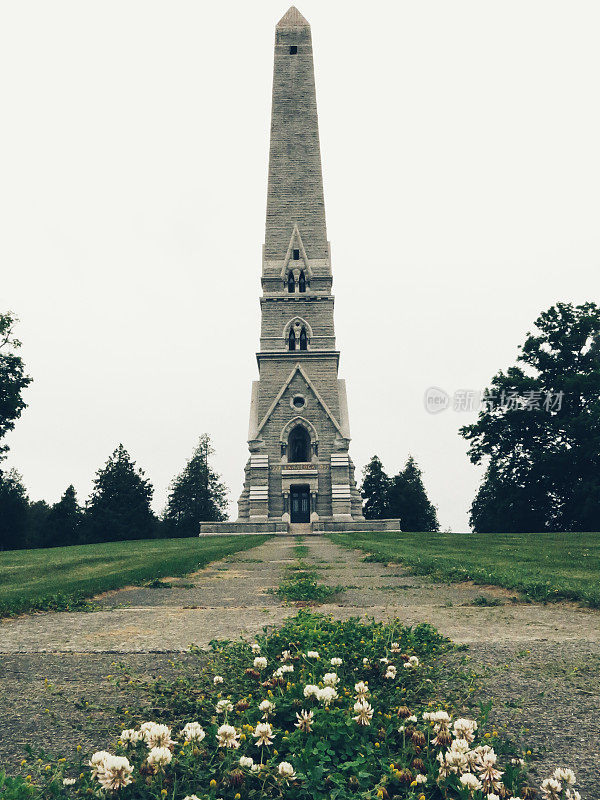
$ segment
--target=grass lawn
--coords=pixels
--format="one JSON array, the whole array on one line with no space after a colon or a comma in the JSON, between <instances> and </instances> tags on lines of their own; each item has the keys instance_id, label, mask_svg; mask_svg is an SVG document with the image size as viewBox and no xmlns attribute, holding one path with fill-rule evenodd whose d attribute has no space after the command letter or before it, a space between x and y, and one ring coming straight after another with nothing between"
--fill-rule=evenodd
<instances>
[{"instance_id":1,"label":"grass lawn","mask_svg":"<svg viewBox=\"0 0 600 800\"><path fill-rule=\"evenodd\" d=\"M330 535L333 541L344 546L360 548L378 560L400 562L414 573L431 575L435 579L455 581L471 580L480 584L493 584L516 590L535 600L552 600L569 599L583 601L594 607L600 607L600 533L505 533L464 535L443 533L347 533Z\"/></svg>"},{"instance_id":2,"label":"grass lawn","mask_svg":"<svg viewBox=\"0 0 600 800\"><path fill-rule=\"evenodd\" d=\"M263 543L268 536L207 536L200 538L188 538L128 541L42 549L0 552L0 616L38 609L65 610L82 605L85 599L101 592L168 576L179 576L195 571L210 562Z\"/></svg>"}]
</instances>

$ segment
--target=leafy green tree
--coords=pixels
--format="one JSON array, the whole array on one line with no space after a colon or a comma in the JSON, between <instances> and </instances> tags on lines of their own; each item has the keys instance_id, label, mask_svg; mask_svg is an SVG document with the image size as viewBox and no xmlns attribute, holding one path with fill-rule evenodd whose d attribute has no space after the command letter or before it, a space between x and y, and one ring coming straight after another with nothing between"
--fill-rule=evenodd
<instances>
[{"instance_id":1,"label":"leafy green tree","mask_svg":"<svg viewBox=\"0 0 600 800\"><path fill-rule=\"evenodd\" d=\"M387 508L391 518L400 518L402 531L425 531L430 532L439 530L439 525L436 509L429 500L422 479L422 473L412 456L409 456L404 469L391 480L387 495Z\"/></svg>"},{"instance_id":2,"label":"leafy green tree","mask_svg":"<svg viewBox=\"0 0 600 800\"><path fill-rule=\"evenodd\" d=\"M153 494L153 487L141 468L137 468L123 445L119 444L108 460L105 466L98 470L91 495L87 503L85 513L85 536L87 541L94 542L150 538L155 535L157 528L157 521L150 507Z\"/></svg>"},{"instance_id":3,"label":"leafy green tree","mask_svg":"<svg viewBox=\"0 0 600 800\"><path fill-rule=\"evenodd\" d=\"M227 497L228 490L217 473L210 467L209 460L214 453L209 436L203 433L191 457L181 473L175 477L170 487L167 505L163 517L170 535L181 536L197 536L199 532L199 523L205 521L222 521L226 519Z\"/></svg>"},{"instance_id":4,"label":"leafy green tree","mask_svg":"<svg viewBox=\"0 0 600 800\"><path fill-rule=\"evenodd\" d=\"M44 546L65 546L77 544L81 533L82 510L79 505L74 487L69 485L60 500L52 506L45 521L43 532Z\"/></svg>"},{"instance_id":5,"label":"leafy green tree","mask_svg":"<svg viewBox=\"0 0 600 800\"><path fill-rule=\"evenodd\" d=\"M363 479L361 487L361 494L364 500L363 509L363 513L366 519L382 519L389 518L388 507L388 493L390 485L390 478L385 472L381 461L375 454L363 470Z\"/></svg>"},{"instance_id":6,"label":"leafy green tree","mask_svg":"<svg viewBox=\"0 0 600 800\"><path fill-rule=\"evenodd\" d=\"M22 392L33 379L25 375L23 360L15 352L21 347L21 343L14 335L14 328L18 320L11 311L7 313L0 313L0 441L10 431L14 428L15 421L21 414L26 405L22 398ZM0 459L2 459L9 446L0 444Z\"/></svg>"},{"instance_id":7,"label":"leafy green tree","mask_svg":"<svg viewBox=\"0 0 600 800\"><path fill-rule=\"evenodd\" d=\"M471 510L471 523L475 530L509 530L516 531L567 530L592 531L600 529L600 309L594 302L577 305L558 303L539 316L535 323L536 331L528 334L517 359L520 364L495 374L486 393L486 403L476 423L462 428L460 433L470 444L468 453L473 463L489 462L489 468Z\"/></svg>"},{"instance_id":8,"label":"leafy green tree","mask_svg":"<svg viewBox=\"0 0 600 800\"><path fill-rule=\"evenodd\" d=\"M26 491L21 476L15 469L5 472L0 472L0 550L6 550L21 549L26 547L26 541L29 505Z\"/></svg>"}]
</instances>

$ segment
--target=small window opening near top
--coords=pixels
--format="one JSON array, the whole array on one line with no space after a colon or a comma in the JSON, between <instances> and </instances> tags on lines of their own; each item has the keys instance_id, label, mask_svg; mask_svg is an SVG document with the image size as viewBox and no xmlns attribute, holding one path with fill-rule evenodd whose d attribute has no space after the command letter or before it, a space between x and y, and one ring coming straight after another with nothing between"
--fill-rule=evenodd
<instances>
[{"instance_id":1,"label":"small window opening near top","mask_svg":"<svg viewBox=\"0 0 600 800\"><path fill-rule=\"evenodd\" d=\"M294 249L293 252L293 260L299 260L300 257L300 253L299 249Z\"/></svg>"},{"instance_id":2,"label":"small window opening near top","mask_svg":"<svg viewBox=\"0 0 600 800\"><path fill-rule=\"evenodd\" d=\"M296 45L291 45L289 51L291 55L297 54L297 51L298 49Z\"/></svg>"}]
</instances>

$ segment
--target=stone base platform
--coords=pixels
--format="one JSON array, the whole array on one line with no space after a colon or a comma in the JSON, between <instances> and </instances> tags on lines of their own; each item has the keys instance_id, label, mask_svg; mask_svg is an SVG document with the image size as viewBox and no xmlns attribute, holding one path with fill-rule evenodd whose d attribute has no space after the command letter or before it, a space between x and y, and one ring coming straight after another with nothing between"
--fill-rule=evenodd
<instances>
[{"instance_id":1,"label":"stone base platform","mask_svg":"<svg viewBox=\"0 0 600 800\"><path fill-rule=\"evenodd\" d=\"M201 523L199 535L247 535L251 534L262 535L298 535L298 525L281 521L253 522L209 522ZM302 534L307 535L316 535L328 532L362 532L401 531L400 519L387 519L385 520L353 521L345 521L321 520L302 524Z\"/></svg>"}]
</instances>

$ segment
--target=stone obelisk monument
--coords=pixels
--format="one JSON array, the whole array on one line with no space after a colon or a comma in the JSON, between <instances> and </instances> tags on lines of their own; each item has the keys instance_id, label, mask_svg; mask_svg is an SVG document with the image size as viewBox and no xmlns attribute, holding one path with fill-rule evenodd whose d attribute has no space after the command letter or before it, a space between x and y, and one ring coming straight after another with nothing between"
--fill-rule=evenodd
<instances>
[{"instance_id":1,"label":"stone obelisk monument","mask_svg":"<svg viewBox=\"0 0 600 800\"><path fill-rule=\"evenodd\" d=\"M265 240L263 245L260 349L257 355L259 378L252 386L248 441L250 454L245 469L244 487L238 503L238 522L202 525L202 533L230 528L241 531L286 531L376 529L399 529L398 520L365 523L349 451L350 435L345 381L338 377L340 352L336 347L330 247L327 236L310 23L293 6L276 25Z\"/></svg>"}]
</instances>

